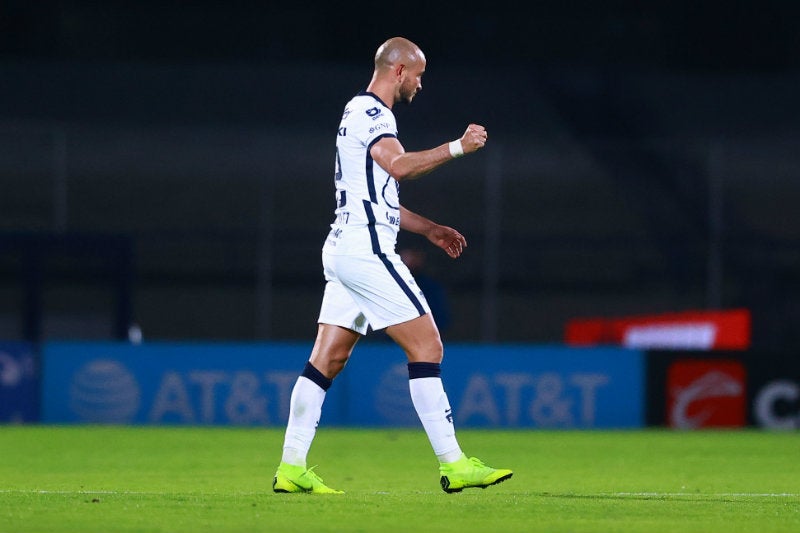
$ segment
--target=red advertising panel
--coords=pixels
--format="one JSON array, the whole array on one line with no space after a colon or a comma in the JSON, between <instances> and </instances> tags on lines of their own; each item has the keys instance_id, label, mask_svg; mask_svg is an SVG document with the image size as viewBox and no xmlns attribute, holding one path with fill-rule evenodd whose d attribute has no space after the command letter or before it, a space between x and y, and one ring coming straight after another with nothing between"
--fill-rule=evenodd
<instances>
[{"instance_id":1,"label":"red advertising panel","mask_svg":"<svg viewBox=\"0 0 800 533\"><path fill-rule=\"evenodd\" d=\"M747 421L746 410L746 373L744 365L740 361L711 359L674 360L669 366L667 374L666 420L670 427L684 429L735 427L744 427Z\"/></svg>"},{"instance_id":2,"label":"red advertising panel","mask_svg":"<svg viewBox=\"0 0 800 533\"><path fill-rule=\"evenodd\" d=\"M568 322L565 329L565 340L567 344L575 346L618 345L639 349L719 350L745 350L749 348L751 339L751 317L748 309L733 309L729 310L706 311L702 310L660 314L656 315L642 315L614 318L585 318L573 319Z\"/></svg>"}]
</instances>

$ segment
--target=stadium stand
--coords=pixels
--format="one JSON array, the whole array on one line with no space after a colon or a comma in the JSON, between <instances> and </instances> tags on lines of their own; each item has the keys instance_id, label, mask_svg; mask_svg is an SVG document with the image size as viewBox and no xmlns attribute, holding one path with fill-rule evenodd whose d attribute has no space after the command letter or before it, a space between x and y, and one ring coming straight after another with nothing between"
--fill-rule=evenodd
<instances>
[{"instance_id":1,"label":"stadium stand","mask_svg":"<svg viewBox=\"0 0 800 533\"><path fill-rule=\"evenodd\" d=\"M499 67L482 71L432 67L413 112L398 111L401 137L408 149L421 149L457 136L469 121L483 122L490 131L491 147L465 164L459 161L422 180L403 184L405 204L464 231L470 242L468 253L454 266L444 257L429 256L433 272L446 283L454 306L450 340L559 341L569 317L654 313L694 308L745 307L753 310L755 345L796 345L800 340L791 325L800 318L797 260L800 142L797 126L796 75L701 74L571 67L531 69L525 73ZM3 86L0 103L0 169L4 191L0 196L0 245L18 233L123 235L135 243L131 314L148 338L311 338L323 280L318 255L332 206L333 129L346 99L363 84L364 67L197 64L173 66L120 63L5 63L0 70L16 83ZM106 291L71 291L78 277L91 286L91 269L81 278L82 264L48 268L42 306L45 319L77 312L95 316L114 312L114 298ZM20 258L3 246L0 331L22 336L18 315ZM482 326L487 296L496 300L493 329ZM321 75L330 82L323 97L314 93L314 78ZM487 204L497 208L498 219L487 221ZM474 91L458 91L466 78ZM499 250L494 267L486 257Z\"/></svg>"}]
</instances>

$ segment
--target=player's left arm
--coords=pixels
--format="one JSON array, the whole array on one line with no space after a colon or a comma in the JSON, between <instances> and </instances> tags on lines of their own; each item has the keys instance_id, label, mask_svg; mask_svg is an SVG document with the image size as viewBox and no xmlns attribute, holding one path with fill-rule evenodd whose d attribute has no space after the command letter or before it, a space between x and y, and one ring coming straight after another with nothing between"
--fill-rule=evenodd
<instances>
[{"instance_id":1,"label":"player's left arm","mask_svg":"<svg viewBox=\"0 0 800 533\"><path fill-rule=\"evenodd\" d=\"M467 244L465 237L456 230L450 227L441 225L434 222L419 214L413 212L400 205L400 228L404 230L424 236L432 243L443 250L453 259L458 258Z\"/></svg>"},{"instance_id":2,"label":"player's left arm","mask_svg":"<svg viewBox=\"0 0 800 533\"><path fill-rule=\"evenodd\" d=\"M451 153L450 143L445 143L431 149L412 152L407 152L396 137L387 136L382 138L371 147L370 154L375 161L395 179L399 181L417 178L428 173L458 156ZM475 124L470 124L460 139L454 141L460 149L461 155L472 153L484 147L487 139L487 133L483 126Z\"/></svg>"}]
</instances>

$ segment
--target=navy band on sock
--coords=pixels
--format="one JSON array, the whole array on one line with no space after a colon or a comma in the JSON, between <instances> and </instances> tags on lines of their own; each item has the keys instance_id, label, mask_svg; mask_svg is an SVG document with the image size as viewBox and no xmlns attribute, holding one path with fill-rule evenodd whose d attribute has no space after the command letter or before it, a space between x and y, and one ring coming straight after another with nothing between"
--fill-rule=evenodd
<instances>
[{"instance_id":1,"label":"navy band on sock","mask_svg":"<svg viewBox=\"0 0 800 533\"><path fill-rule=\"evenodd\" d=\"M409 379L433 377L441 377L441 367L439 363L423 362L415 362L413 363L408 363L408 367Z\"/></svg>"},{"instance_id":2,"label":"navy band on sock","mask_svg":"<svg viewBox=\"0 0 800 533\"><path fill-rule=\"evenodd\" d=\"M303 371L300 375L310 380L316 384L325 391L329 389L332 384L332 380L326 377L309 362L311 361L307 362Z\"/></svg>"}]
</instances>

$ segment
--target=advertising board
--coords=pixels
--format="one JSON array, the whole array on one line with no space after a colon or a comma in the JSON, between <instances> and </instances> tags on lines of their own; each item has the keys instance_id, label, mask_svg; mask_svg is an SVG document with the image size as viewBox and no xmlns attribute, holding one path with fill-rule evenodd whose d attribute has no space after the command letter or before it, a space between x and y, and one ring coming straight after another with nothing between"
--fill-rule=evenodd
<instances>
[{"instance_id":1,"label":"advertising board","mask_svg":"<svg viewBox=\"0 0 800 533\"><path fill-rule=\"evenodd\" d=\"M746 352L730 351L711 352L699 351L684 352L668 351L650 352L647 356L647 371L646 384L647 396L645 421L648 426L663 426L683 429L757 427L768 429L800 429L800 363L794 353L766 352L755 350Z\"/></svg>"},{"instance_id":2,"label":"advertising board","mask_svg":"<svg viewBox=\"0 0 800 533\"><path fill-rule=\"evenodd\" d=\"M291 388L308 358L311 346L305 343L211 344L191 343L93 343L53 342L44 344L43 420L57 423L283 425L288 417ZM616 348L575 349L562 347L459 345L447 348L442 373L458 427L601 428L641 427L644 421L643 354L639 351ZM415 426L419 424L409 396L406 359L401 350L392 344L361 343L327 394L321 424L348 426Z\"/></svg>"},{"instance_id":3,"label":"advertising board","mask_svg":"<svg viewBox=\"0 0 800 533\"><path fill-rule=\"evenodd\" d=\"M0 342L0 422L20 423L37 421L39 417L39 378L37 370L37 361L33 344L25 342Z\"/></svg>"}]
</instances>

